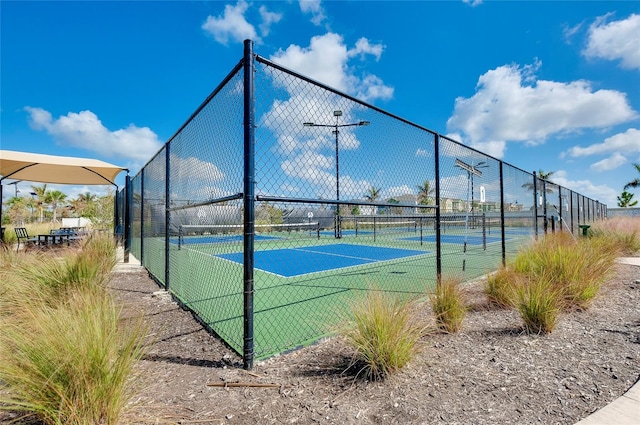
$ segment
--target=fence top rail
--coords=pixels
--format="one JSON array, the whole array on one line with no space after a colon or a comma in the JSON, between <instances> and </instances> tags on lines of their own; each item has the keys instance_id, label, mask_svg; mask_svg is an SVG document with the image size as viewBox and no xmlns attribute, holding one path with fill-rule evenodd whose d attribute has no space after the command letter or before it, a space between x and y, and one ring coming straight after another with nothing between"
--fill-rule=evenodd
<instances>
[{"instance_id":1,"label":"fence top rail","mask_svg":"<svg viewBox=\"0 0 640 425\"><path fill-rule=\"evenodd\" d=\"M393 203L371 202L356 200L338 200L324 199L302 198L275 197L271 196L259 196L255 197L257 201L279 202L305 203L314 204L331 204L342 205L375 206L384 207L407 208L432 209L438 209L440 205L409 204Z\"/></svg>"},{"instance_id":2,"label":"fence top rail","mask_svg":"<svg viewBox=\"0 0 640 425\"><path fill-rule=\"evenodd\" d=\"M170 211L170 212L188 209L220 203L229 201L233 200L242 199L244 193L239 193L224 197L212 199L196 203L189 204L175 207L171 207L166 210Z\"/></svg>"}]
</instances>

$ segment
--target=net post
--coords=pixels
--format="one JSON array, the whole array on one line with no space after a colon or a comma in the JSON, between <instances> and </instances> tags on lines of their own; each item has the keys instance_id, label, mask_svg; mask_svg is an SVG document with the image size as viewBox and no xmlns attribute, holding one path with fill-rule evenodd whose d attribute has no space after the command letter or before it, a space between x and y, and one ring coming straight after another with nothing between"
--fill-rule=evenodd
<instances>
[{"instance_id":1,"label":"net post","mask_svg":"<svg viewBox=\"0 0 640 425\"><path fill-rule=\"evenodd\" d=\"M249 370L253 368L254 358L254 253L255 227L255 168L254 97L254 79L253 44L252 40L244 40L244 47L244 149L244 188L243 193L244 217L244 269L243 273L244 287L244 333L243 356L243 368Z\"/></svg>"}]
</instances>

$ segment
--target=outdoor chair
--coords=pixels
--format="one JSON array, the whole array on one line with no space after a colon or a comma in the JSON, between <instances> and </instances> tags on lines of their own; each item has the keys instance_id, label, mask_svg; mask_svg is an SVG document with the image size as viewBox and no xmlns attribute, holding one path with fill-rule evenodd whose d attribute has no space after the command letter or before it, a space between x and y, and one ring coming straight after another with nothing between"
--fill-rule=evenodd
<instances>
[{"instance_id":1,"label":"outdoor chair","mask_svg":"<svg viewBox=\"0 0 640 425\"><path fill-rule=\"evenodd\" d=\"M39 239L32 237L29 236L27 231L26 228L22 227L18 227L14 228L18 242L17 245L17 251L19 250L20 244L21 242L25 248L29 245L31 244L33 245L37 243Z\"/></svg>"}]
</instances>

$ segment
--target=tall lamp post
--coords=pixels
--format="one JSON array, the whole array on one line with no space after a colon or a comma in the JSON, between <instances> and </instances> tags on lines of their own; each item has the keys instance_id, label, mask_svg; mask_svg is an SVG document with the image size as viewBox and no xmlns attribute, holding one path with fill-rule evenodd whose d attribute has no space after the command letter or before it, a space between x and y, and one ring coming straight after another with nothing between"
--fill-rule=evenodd
<instances>
[{"instance_id":1,"label":"tall lamp post","mask_svg":"<svg viewBox=\"0 0 640 425\"><path fill-rule=\"evenodd\" d=\"M336 200L340 201L339 173L339 128L343 127L360 126L365 126L371 123L368 121L361 121L353 123L339 124L339 120L342 115L342 110L335 110L333 114L336 120L335 124L319 124L312 122L304 122L302 126L309 127L329 127L335 129L331 132L335 134L335 148L336 170ZM335 235L336 239L341 237L339 218L339 213L340 205L336 204L336 214Z\"/></svg>"},{"instance_id":2,"label":"tall lamp post","mask_svg":"<svg viewBox=\"0 0 640 425\"><path fill-rule=\"evenodd\" d=\"M464 169L468 174L468 178L470 179L471 191L471 204L470 209L472 217L472 222L476 223L475 222L474 205L474 175L482 176L482 171L481 173L480 168L486 168L490 166L485 161L481 161L474 165L473 162L470 165L458 159L456 159L455 166Z\"/></svg>"}]
</instances>

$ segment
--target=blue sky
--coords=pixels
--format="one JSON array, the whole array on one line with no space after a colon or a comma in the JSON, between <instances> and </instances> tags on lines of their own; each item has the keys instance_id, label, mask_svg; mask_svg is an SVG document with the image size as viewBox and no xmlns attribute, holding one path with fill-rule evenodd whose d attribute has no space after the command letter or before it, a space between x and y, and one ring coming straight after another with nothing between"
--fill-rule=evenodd
<instances>
[{"instance_id":1,"label":"blue sky","mask_svg":"<svg viewBox=\"0 0 640 425\"><path fill-rule=\"evenodd\" d=\"M625 183L638 176L631 164L640 161L640 3L636 1L501 2L495 1L323 1L63 2L1 1L0 91L1 109L0 145L1 149L95 158L130 168L133 176L175 132L242 57L242 39L254 39L256 53L434 131L444 134L528 171L554 171L552 181L614 207ZM60 186L71 197L88 190L94 193L104 189ZM29 182L17 186L29 192ZM124 172L116 183L123 185Z\"/></svg>"}]
</instances>

